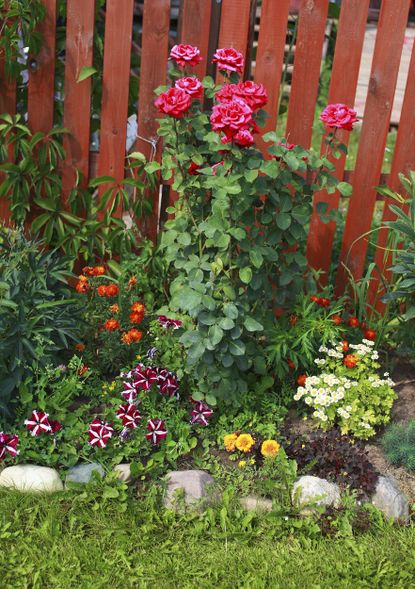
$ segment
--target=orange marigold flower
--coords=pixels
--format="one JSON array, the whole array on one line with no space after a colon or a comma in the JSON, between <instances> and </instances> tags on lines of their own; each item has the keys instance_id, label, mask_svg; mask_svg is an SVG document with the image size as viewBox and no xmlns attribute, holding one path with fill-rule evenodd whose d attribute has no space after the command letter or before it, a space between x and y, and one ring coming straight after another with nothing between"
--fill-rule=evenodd
<instances>
[{"instance_id":1,"label":"orange marigold flower","mask_svg":"<svg viewBox=\"0 0 415 589\"><path fill-rule=\"evenodd\" d=\"M128 282L128 286L131 287L136 285L137 283L138 282L136 277L134 276L130 278Z\"/></svg>"},{"instance_id":2,"label":"orange marigold flower","mask_svg":"<svg viewBox=\"0 0 415 589\"><path fill-rule=\"evenodd\" d=\"M99 285L97 289L97 293L100 297L104 297L107 296L107 285Z\"/></svg>"},{"instance_id":3,"label":"orange marigold flower","mask_svg":"<svg viewBox=\"0 0 415 589\"><path fill-rule=\"evenodd\" d=\"M347 352L349 349L349 345L347 341L348 340L342 340L342 350L343 352Z\"/></svg>"},{"instance_id":4,"label":"orange marigold flower","mask_svg":"<svg viewBox=\"0 0 415 589\"><path fill-rule=\"evenodd\" d=\"M77 343L75 346L75 349L80 352L84 352L86 348L85 344L81 343Z\"/></svg>"},{"instance_id":5,"label":"orange marigold flower","mask_svg":"<svg viewBox=\"0 0 415 589\"><path fill-rule=\"evenodd\" d=\"M83 274L85 274L89 276L93 276L94 274L94 268L89 266L87 266L82 269Z\"/></svg>"},{"instance_id":6,"label":"orange marigold flower","mask_svg":"<svg viewBox=\"0 0 415 589\"><path fill-rule=\"evenodd\" d=\"M356 367L358 361L356 356L352 354L350 354L345 357L343 362L346 367L351 369Z\"/></svg>"},{"instance_id":7,"label":"orange marigold flower","mask_svg":"<svg viewBox=\"0 0 415 589\"><path fill-rule=\"evenodd\" d=\"M314 295L312 295L311 297L310 295L310 300L313 302L318 303L319 299L320 300L318 296Z\"/></svg>"},{"instance_id":8,"label":"orange marigold flower","mask_svg":"<svg viewBox=\"0 0 415 589\"><path fill-rule=\"evenodd\" d=\"M331 318L333 322L337 325L341 325L343 321L340 315L334 314Z\"/></svg>"},{"instance_id":9,"label":"orange marigold flower","mask_svg":"<svg viewBox=\"0 0 415 589\"><path fill-rule=\"evenodd\" d=\"M348 321L348 325L351 327L359 327L360 323L357 317L349 317Z\"/></svg>"},{"instance_id":10,"label":"orange marigold flower","mask_svg":"<svg viewBox=\"0 0 415 589\"><path fill-rule=\"evenodd\" d=\"M121 336L121 340L124 344L129 345L132 343L132 340L129 333L127 332L123 332Z\"/></svg>"},{"instance_id":11,"label":"orange marigold flower","mask_svg":"<svg viewBox=\"0 0 415 589\"><path fill-rule=\"evenodd\" d=\"M295 369L295 364L292 359L287 359L287 362L288 366L291 370Z\"/></svg>"},{"instance_id":12,"label":"orange marigold flower","mask_svg":"<svg viewBox=\"0 0 415 589\"><path fill-rule=\"evenodd\" d=\"M83 294L87 293L90 289L90 286L87 280L79 280L76 285L75 288L78 293L82 293Z\"/></svg>"},{"instance_id":13,"label":"orange marigold flower","mask_svg":"<svg viewBox=\"0 0 415 589\"><path fill-rule=\"evenodd\" d=\"M87 276L83 275L79 275L78 278L80 282L87 282L88 280Z\"/></svg>"},{"instance_id":14,"label":"orange marigold flower","mask_svg":"<svg viewBox=\"0 0 415 589\"><path fill-rule=\"evenodd\" d=\"M104 329L106 329L108 331L114 331L118 329L120 325L119 321L113 318L108 320L104 323Z\"/></svg>"},{"instance_id":15,"label":"orange marigold flower","mask_svg":"<svg viewBox=\"0 0 415 589\"><path fill-rule=\"evenodd\" d=\"M118 286L114 284L111 284L107 286L106 290L107 296L111 297L116 296L119 292Z\"/></svg>"},{"instance_id":16,"label":"orange marigold flower","mask_svg":"<svg viewBox=\"0 0 415 589\"><path fill-rule=\"evenodd\" d=\"M364 335L365 339L373 341L375 341L377 337L377 334L375 330L371 329L367 329L364 333Z\"/></svg>"},{"instance_id":17,"label":"orange marigold flower","mask_svg":"<svg viewBox=\"0 0 415 589\"><path fill-rule=\"evenodd\" d=\"M130 315L130 322L134 324L139 324L143 321L144 315L144 313L134 312L133 311Z\"/></svg>"},{"instance_id":18,"label":"orange marigold flower","mask_svg":"<svg viewBox=\"0 0 415 589\"><path fill-rule=\"evenodd\" d=\"M139 302L136 302L131 305L131 311L137 313L143 313L143 315L145 311L145 307L143 303Z\"/></svg>"},{"instance_id":19,"label":"orange marigold flower","mask_svg":"<svg viewBox=\"0 0 415 589\"><path fill-rule=\"evenodd\" d=\"M264 441L261 446L261 454L265 457L275 457L280 449L280 444L275 440L270 439L268 440L264 440Z\"/></svg>"},{"instance_id":20,"label":"orange marigold flower","mask_svg":"<svg viewBox=\"0 0 415 589\"><path fill-rule=\"evenodd\" d=\"M77 373L79 376L83 376L89 370L89 366L85 364L82 364L79 368L77 372Z\"/></svg>"},{"instance_id":21,"label":"orange marigold flower","mask_svg":"<svg viewBox=\"0 0 415 589\"><path fill-rule=\"evenodd\" d=\"M92 269L94 277L95 276L100 276L105 274L105 267L103 266L96 266Z\"/></svg>"},{"instance_id":22,"label":"orange marigold flower","mask_svg":"<svg viewBox=\"0 0 415 589\"><path fill-rule=\"evenodd\" d=\"M109 309L111 313L115 314L119 313L119 308L118 304L114 304L110 306Z\"/></svg>"},{"instance_id":23,"label":"orange marigold flower","mask_svg":"<svg viewBox=\"0 0 415 589\"><path fill-rule=\"evenodd\" d=\"M140 341L143 335L144 334L140 331L134 328L128 331L129 337L130 337L132 341Z\"/></svg>"},{"instance_id":24,"label":"orange marigold flower","mask_svg":"<svg viewBox=\"0 0 415 589\"><path fill-rule=\"evenodd\" d=\"M293 326L295 326L297 324L298 320L298 316L296 315L291 315L289 318L289 323Z\"/></svg>"},{"instance_id":25,"label":"orange marigold flower","mask_svg":"<svg viewBox=\"0 0 415 589\"><path fill-rule=\"evenodd\" d=\"M306 374L302 374L298 376L297 381L298 386L300 386L304 387L306 383L307 376Z\"/></svg>"}]
</instances>

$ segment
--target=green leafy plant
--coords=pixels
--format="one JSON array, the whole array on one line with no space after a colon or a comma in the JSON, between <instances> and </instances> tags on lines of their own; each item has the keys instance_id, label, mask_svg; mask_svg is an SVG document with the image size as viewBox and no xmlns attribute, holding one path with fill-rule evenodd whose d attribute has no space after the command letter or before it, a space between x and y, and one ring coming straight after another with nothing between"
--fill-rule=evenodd
<instances>
[{"instance_id":1,"label":"green leafy plant","mask_svg":"<svg viewBox=\"0 0 415 589\"><path fill-rule=\"evenodd\" d=\"M293 399L297 401L302 400L308 406L314 409L313 415L319 427L326 431L338 423L341 432L345 434L349 433L358 438L366 439L375 434L375 427L388 422L393 402L396 396L392 388L393 383L387 372L382 379L378 373L380 365L377 361L379 354L373 347L375 342L363 338L362 344L334 344L330 347L321 346L319 351L325 357L315 359L315 364L321 368L322 372L318 375L307 377L302 385L298 387Z\"/></svg>"},{"instance_id":2,"label":"green leafy plant","mask_svg":"<svg viewBox=\"0 0 415 589\"><path fill-rule=\"evenodd\" d=\"M3 229L0 234L1 247L0 258L0 412L9 414L12 408L10 404L11 399L16 404L19 392L31 386L31 377L34 364L39 363L45 365L49 363L61 361L60 356L78 336L79 324L79 308L67 285L68 269L67 261L54 251L46 251L42 242L27 239L20 230Z\"/></svg>"},{"instance_id":3,"label":"green leafy plant","mask_svg":"<svg viewBox=\"0 0 415 589\"><path fill-rule=\"evenodd\" d=\"M252 146L249 132L246 146L222 139L197 100L186 111L161 120L158 133L164 138L162 173L164 179L174 178L173 187L179 195L176 205L167 211L174 217L166 222L161 241L167 260L174 266L175 276L172 282L170 308L189 314L194 319L194 327L183 335L182 342L188 350L187 369L194 379L198 397L212 403L219 398L235 404L260 379L272 387L266 363L264 330L274 324L274 306L283 306L314 281L308 272L305 254L306 228L311 215L313 194L323 188L332 193L337 187L345 193L350 193L347 183L338 183L332 172L335 168L326 155L331 151L338 157L345 146L338 145L333 133L327 136L327 153L321 157L298 146L291 146L271 132L263 138L272 144L269 148L270 159L265 159L261 152ZM207 98L218 100L219 93L227 92L231 86L216 86L212 78L207 77L202 82ZM255 125L260 125L266 115L262 109L254 114ZM174 89L163 94L160 88L160 105ZM233 73L229 82L237 82L238 76ZM182 72L172 70L172 75L177 78Z\"/></svg>"},{"instance_id":4,"label":"green leafy plant","mask_svg":"<svg viewBox=\"0 0 415 589\"><path fill-rule=\"evenodd\" d=\"M389 426L382 438L382 445L386 455L392 464L403 466L409 470L415 470L415 420L412 420L407 423L397 423Z\"/></svg>"}]
</instances>

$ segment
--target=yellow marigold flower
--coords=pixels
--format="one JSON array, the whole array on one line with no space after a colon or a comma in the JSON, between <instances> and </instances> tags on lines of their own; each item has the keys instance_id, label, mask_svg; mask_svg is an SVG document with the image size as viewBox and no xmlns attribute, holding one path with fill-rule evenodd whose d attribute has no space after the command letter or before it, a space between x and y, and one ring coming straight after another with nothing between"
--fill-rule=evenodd
<instances>
[{"instance_id":1,"label":"yellow marigold flower","mask_svg":"<svg viewBox=\"0 0 415 589\"><path fill-rule=\"evenodd\" d=\"M244 468L246 465L246 460L241 460L240 462L239 460L238 467L240 468Z\"/></svg>"},{"instance_id":2,"label":"yellow marigold flower","mask_svg":"<svg viewBox=\"0 0 415 589\"><path fill-rule=\"evenodd\" d=\"M114 304L110 306L109 309L112 312L110 313L117 314L119 312L119 308L118 304Z\"/></svg>"},{"instance_id":3,"label":"yellow marigold flower","mask_svg":"<svg viewBox=\"0 0 415 589\"><path fill-rule=\"evenodd\" d=\"M235 443L236 448L241 451L244 452L249 452L256 441L253 438L250 434L242 434L240 435L239 435Z\"/></svg>"},{"instance_id":4,"label":"yellow marigold flower","mask_svg":"<svg viewBox=\"0 0 415 589\"><path fill-rule=\"evenodd\" d=\"M225 435L224 438L224 443L225 449L229 452L233 452L235 449L235 443L238 437L238 435L234 433L230 433L232 434Z\"/></svg>"},{"instance_id":5,"label":"yellow marigold flower","mask_svg":"<svg viewBox=\"0 0 415 589\"><path fill-rule=\"evenodd\" d=\"M280 444L277 441L273 440L266 440L262 443L261 448L261 454L265 457L275 457L278 452L280 448Z\"/></svg>"}]
</instances>

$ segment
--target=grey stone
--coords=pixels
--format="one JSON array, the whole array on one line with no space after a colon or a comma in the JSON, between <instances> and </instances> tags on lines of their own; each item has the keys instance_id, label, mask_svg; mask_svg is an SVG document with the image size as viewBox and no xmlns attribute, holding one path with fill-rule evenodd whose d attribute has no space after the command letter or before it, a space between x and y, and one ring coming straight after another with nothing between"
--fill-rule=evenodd
<instances>
[{"instance_id":1,"label":"grey stone","mask_svg":"<svg viewBox=\"0 0 415 589\"><path fill-rule=\"evenodd\" d=\"M392 518L397 519L401 518L406 519L409 514L409 508L407 498L400 490L396 480L390 477L386 477L380 476L376 486L375 493L372 498L372 502L378 509L382 511L387 518Z\"/></svg>"},{"instance_id":2,"label":"grey stone","mask_svg":"<svg viewBox=\"0 0 415 589\"><path fill-rule=\"evenodd\" d=\"M25 492L32 492L36 493L43 492L54 492L63 490L63 485L58 473L55 469L36 465L16 465L4 468L0 474L0 486L4 487L13 488Z\"/></svg>"},{"instance_id":3,"label":"grey stone","mask_svg":"<svg viewBox=\"0 0 415 589\"><path fill-rule=\"evenodd\" d=\"M69 469L65 482L78 483L86 484L91 480L93 472L98 472L102 479L105 473L103 468L100 464L96 463L87 463L85 464L79 464Z\"/></svg>"},{"instance_id":4,"label":"grey stone","mask_svg":"<svg viewBox=\"0 0 415 589\"><path fill-rule=\"evenodd\" d=\"M338 506L340 502L340 489L337 484L331 483L325 479L308 475L306 475L299 478L294 484L292 493L293 499L301 509L305 513L310 510L306 508L311 504L321 506Z\"/></svg>"},{"instance_id":5,"label":"grey stone","mask_svg":"<svg viewBox=\"0 0 415 589\"><path fill-rule=\"evenodd\" d=\"M255 496L247 496L240 498L240 504L245 510L250 511L257 511L268 512L272 511L272 500Z\"/></svg>"},{"instance_id":6,"label":"grey stone","mask_svg":"<svg viewBox=\"0 0 415 589\"><path fill-rule=\"evenodd\" d=\"M199 503L199 505L207 502L212 495L210 489L214 482L214 480L209 473L201 470L187 470L183 471L172 471L166 475L167 485L166 494L164 500L164 504L167 508L172 509L177 508L179 502L177 501L180 496L180 490L182 490L184 503L188 506Z\"/></svg>"},{"instance_id":7,"label":"grey stone","mask_svg":"<svg viewBox=\"0 0 415 589\"><path fill-rule=\"evenodd\" d=\"M116 471L119 479L120 480L127 483L132 481L131 468L129 463L119 463L121 464L117 464L114 468L114 471Z\"/></svg>"}]
</instances>

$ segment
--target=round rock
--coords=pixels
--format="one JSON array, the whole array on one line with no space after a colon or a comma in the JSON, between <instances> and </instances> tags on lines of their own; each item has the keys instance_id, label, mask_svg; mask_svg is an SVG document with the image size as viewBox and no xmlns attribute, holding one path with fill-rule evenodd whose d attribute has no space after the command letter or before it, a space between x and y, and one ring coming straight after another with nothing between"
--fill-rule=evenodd
<instances>
[{"instance_id":1,"label":"round rock","mask_svg":"<svg viewBox=\"0 0 415 589\"><path fill-rule=\"evenodd\" d=\"M84 464L79 464L69 469L65 482L86 484L91 480L93 472L98 472L101 478L104 477L105 472L103 468L100 464L96 463L88 463Z\"/></svg>"},{"instance_id":2,"label":"round rock","mask_svg":"<svg viewBox=\"0 0 415 589\"><path fill-rule=\"evenodd\" d=\"M240 504L243 509L250 511L268 512L272 511L272 500L264 498L255 496L251 495L253 496L248 496L240 498Z\"/></svg>"},{"instance_id":3,"label":"round rock","mask_svg":"<svg viewBox=\"0 0 415 589\"><path fill-rule=\"evenodd\" d=\"M32 492L36 493L45 492L54 492L63 490L63 485L58 473L55 469L36 465L17 465L4 468L0 474L0 487L13 488L25 492Z\"/></svg>"},{"instance_id":4,"label":"round rock","mask_svg":"<svg viewBox=\"0 0 415 589\"><path fill-rule=\"evenodd\" d=\"M201 470L186 470L184 471L172 471L166 475L167 487L164 503L165 507L172 509L176 508L177 502L178 491L182 490L184 502L188 506L200 502L207 502L208 498L212 496L211 492L211 488L214 483L214 480L209 473Z\"/></svg>"},{"instance_id":5,"label":"round rock","mask_svg":"<svg viewBox=\"0 0 415 589\"><path fill-rule=\"evenodd\" d=\"M340 502L340 489L337 484L331 483L325 479L308 475L306 475L299 478L294 484L292 494L293 499L302 510L303 511L308 511L305 508L311 504L322 506L338 506Z\"/></svg>"},{"instance_id":6,"label":"round rock","mask_svg":"<svg viewBox=\"0 0 415 589\"><path fill-rule=\"evenodd\" d=\"M375 493L372 498L372 502L378 509L382 511L387 518L400 519L406 519L409 514L409 509L408 502L405 495L400 490L396 480L390 477L386 477L380 476L376 486Z\"/></svg>"},{"instance_id":7,"label":"round rock","mask_svg":"<svg viewBox=\"0 0 415 589\"><path fill-rule=\"evenodd\" d=\"M129 463L119 463L121 464L117 464L114 468L114 471L117 473L118 479L122 481L127 483L132 481L131 468Z\"/></svg>"}]
</instances>

